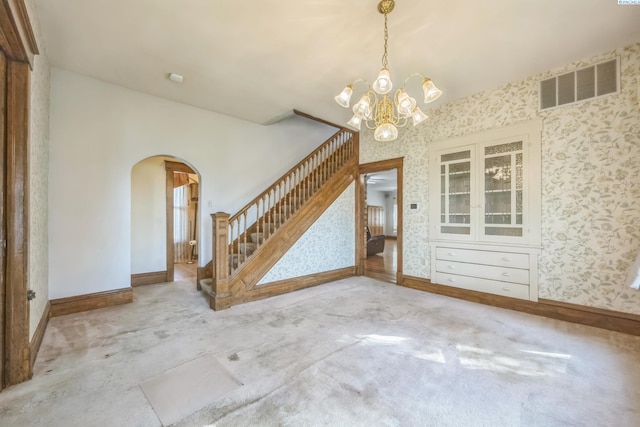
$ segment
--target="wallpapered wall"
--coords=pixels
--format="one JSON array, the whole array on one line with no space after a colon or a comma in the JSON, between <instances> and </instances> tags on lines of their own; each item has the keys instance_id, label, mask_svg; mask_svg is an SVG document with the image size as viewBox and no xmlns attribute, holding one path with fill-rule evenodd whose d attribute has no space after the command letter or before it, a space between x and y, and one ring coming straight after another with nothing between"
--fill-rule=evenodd
<instances>
[{"instance_id":1,"label":"wallpapered wall","mask_svg":"<svg viewBox=\"0 0 640 427\"><path fill-rule=\"evenodd\" d=\"M29 287L36 292L37 297L30 302L30 340L33 335L42 316L48 300L48 172L50 73L50 69L46 56L46 50L35 11L31 1L26 1L31 22L41 55L36 56L30 79L31 103L29 137L29 204L30 208L29 217L29 246L28 273Z\"/></svg>"},{"instance_id":2,"label":"wallpapered wall","mask_svg":"<svg viewBox=\"0 0 640 427\"><path fill-rule=\"evenodd\" d=\"M640 292L627 288L625 281L630 264L640 250L640 98L640 43L552 70L453 102L428 112L431 118L417 128L402 129L399 140L387 143L375 142L370 131L361 135L361 163L405 156L404 213L404 274L429 278L428 216L427 198L429 142L513 124L539 117L543 119L542 148L542 230L543 252L540 258L540 297L550 299L632 313L640 314ZM620 57L621 93L545 111L538 111L538 88L541 79L616 57ZM418 203L419 210L409 210L409 203Z\"/></svg>"},{"instance_id":3,"label":"wallpapered wall","mask_svg":"<svg viewBox=\"0 0 640 427\"><path fill-rule=\"evenodd\" d=\"M355 262L355 185L353 182L294 245L259 282L258 285L264 284L276 281L354 266Z\"/></svg>"}]
</instances>

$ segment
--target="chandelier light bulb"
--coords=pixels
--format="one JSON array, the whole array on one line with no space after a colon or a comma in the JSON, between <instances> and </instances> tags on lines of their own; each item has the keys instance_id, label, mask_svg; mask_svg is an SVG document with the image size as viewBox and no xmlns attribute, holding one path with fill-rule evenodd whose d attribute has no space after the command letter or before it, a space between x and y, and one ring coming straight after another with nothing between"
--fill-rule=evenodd
<instances>
[{"instance_id":1,"label":"chandelier light bulb","mask_svg":"<svg viewBox=\"0 0 640 427\"><path fill-rule=\"evenodd\" d=\"M362 119L360 116L356 115L354 115L349 121L347 124L358 130L362 129L361 128L361 123Z\"/></svg>"},{"instance_id":2,"label":"chandelier light bulb","mask_svg":"<svg viewBox=\"0 0 640 427\"><path fill-rule=\"evenodd\" d=\"M400 115L406 116L410 115L416 106L416 100L408 95L403 89L397 90L397 110Z\"/></svg>"},{"instance_id":3,"label":"chandelier light bulb","mask_svg":"<svg viewBox=\"0 0 640 427\"><path fill-rule=\"evenodd\" d=\"M354 105L353 110L354 114L359 116L362 118L368 118L371 113L370 101L370 97L366 94L361 97L361 99Z\"/></svg>"},{"instance_id":4,"label":"chandelier light bulb","mask_svg":"<svg viewBox=\"0 0 640 427\"><path fill-rule=\"evenodd\" d=\"M377 78L373 84L373 89L379 94L383 95L389 93L392 89L393 86L388 69L382 68Z\"/></svg>"},{"instance_id":5,"label":"chandelier light bulb","mask_svg":"<svg viewBox=\"0 0 640 427\"><path fill-rule=\"evenodd\" d=\"M415 107L411 112L411 116L413 121L413 126L415 127L416 126L423 121L426 120L429 116L424 113L419 107Z\"/></svg>"},{"instance_id":6,"label":"chandelier light bulb","mask_svg":"<svg viewBox=\"0 0 640 427\"><path fill-rule=\"evenodd\" d=\"M352 89L352 85L349 85L344 88L342 92L334 98L339 105L345 108L348 108L353 91Z\"/></svg>"},{"instance_id":7,"label":"chandelier light bulb","mask_svg":"<svg viewBox=\"0 0 640 427\"><path fill-rule=\"evenodd\" d=\"M384 142L387 141L391 141L397 139L398 135L398 128L391 123L382 123L375 129L374 136L375 140Z\"/></svg>"},{"instance_id":8,"label":"chandelier light bulb","mask_svg":"<svg viewBox=\"0 0 640 427\"><path fill-rule=\"evenodd\" d=\"M425 78L423 81L423 89L425 97L423 102L428 103L433 102L441 96L443 92L437 88L431 79Z\"/></svg>"}]
</instances>

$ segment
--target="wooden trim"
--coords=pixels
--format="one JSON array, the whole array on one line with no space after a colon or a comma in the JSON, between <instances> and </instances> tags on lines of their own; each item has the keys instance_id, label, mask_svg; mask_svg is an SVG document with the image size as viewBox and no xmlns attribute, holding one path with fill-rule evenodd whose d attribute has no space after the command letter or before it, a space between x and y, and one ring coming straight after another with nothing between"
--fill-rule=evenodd
<instances>
[{"instance_id":1,"label":"wooden trim","mask_svg":"<svg viewBox=\"0 0 640 427\"><path fill-rule=\"evenodd\" d=\"M351 277L356 275L356 266L339 269L288 279L278 281L260 285L253 288L245 293L242 303L259 300L315 286L329 282Z\"/></svg>"},{"instance_id":2,"label":"wooden trim","mask_svg":"<svg viewBox=\"0 0 640 427\"><path fill-rule=\"evenodd\" d=\"M31 372L33 372L33 368L38 353L50 318L51 303L52 302L48 301L45 307L44 311L32 338L30 345L30 356Z\"/></svg>"},{"instance_id":3,"label":"wooden trim","mask_svg":"<svg viewBox=\"0 0 640 427\"><path fill-rule=\"evenodd\" d=\"M2 170L0 170L0 391L4 388L5 356L5 349L9 344L5 339L6 280L5 282L6 261L6 249L3 243L6 238L6 215L5 208L6 194L5 190L6 174L4 167L5 163L6 145L6 123L5 116L0 113L0 165L2 165ZM0 111L5 111L6 105L6 67L7 61L3 51L0 48Z\"/></svg>"},{"instance_id":4,"label":"wooden trim","mask_svg":"<svg viewBox=\"0 0 640 427\"><path fill-rule=\"evenodd\" d=\"M342 126L338 125L329 121L316 117L298 110L294 109L293 112L297 115L326 125L342 130L350 130Z\"/></svg>"},{"instance_id":5,"label":"wooden trim","mask_svg":"<svg viewBox=\"0 0 640 427\"><path fill-rule=\"evenodd\" d=\"M179 162L165 161L165 171L178 172L193 174L197 174L196 173L192 168L185 164Z\"/></svg>"},{"instance_id":6,"label":"wooden trim","mask_svg":"<svg viewBox=\"0 0 640 427\"><path fill-rule=\"evenodd\" d=\"M51 306L50 317L56 317L74 313L94 310L133 302L133 288L126 288L94 293L50 300Z\"/></svg>"},{"instance_id":7,"label":"wooden trim","mask_svg":"<svg viewBox=\"0 0 640 427\"><path fill-rule=\"evenodd\" d=\"M17 17L19 23L22 19L20 16L16 17L16 15L9 4L9 0L2 0L0 3L0 48L5 54L8 60L27 63L29 62L29 57L22 40L16 19Z\"/></svg>"},{"instance_id":8,"label":"wooden trim","mask_svg":"<svg viewBox=\"0 0 640 427\"><path fill-rule=\"evenodd\" d=\"M166 268L166 282L174 282L174 257L175 253L174 242L174 194L173 179L174 170L166 169L166 182L165 186L166 194Z\"/></svg>"},{"instance_id":9,"label":"wooden trim","mask_svg":"<svg viewBox=\"0 0 640 427\"><path fill-rule=\"evenodd\" d=\"M27 300L28 282L28 269L27 269L29 241L28 166L29 89L29 79L30 69L27 63L8 61L7 67L6 142L6 219L7 234L5 292L6 299L5 326L5 385L10 386L27 380L31 377L29 347L29 305Z\"/></svg>"},{"instance_id":10,"label":"wooden trim","mask_svg":"<svg viewBox=\"0 0 640 427\"><path fill-rule=\"evenodd\" d=\"M401 286L464 300L502 308L575 323L623 333L640 336L640 316L631 314L573 304L543 299L536 302L506 297L435 284L428 279L409 276L405 276Z\"/></svg>"},{"instance_id":11,"label":"wooden trim","mask_svg":"<svg viewBox=\"0 0 640 427\"><path fill-rule=\"evenodd\" d=\"M167 270L161 271L143 273L131 274L131 286L134 287L147 285L168 282L167 277Z\"/></svg>"},{"instance_id":12,"label":"wooden trim","mask_svg":"<svg viewBox=\"0 0 640 427\"><path fill-rule=\"evenodd\" d=\"M213 260L212 260L203 267L197 267L197 290L202 290L201 285L201 281L207 279L212 278L213 276Z\"/></svg>"},{"instance_id":13,"label":"wooden trim","mask_svg":"<svg viewBox=\"0 0 640 427\"><path fill-rule=\"evenodd\" d=\"M395 236L397 243L397 261L396 284L400 284L403 276L403 175L403 162L404 158L394 158L381 161L368 163L359 165L359 173L360 177L367 173L378 172L395 169L397 174L397 197L396 201L397 205L397 236ZM357 244L356 245L356 258L361 269L359 274L365 274L364 263L366 259L366 252L364 224L364 216L366 211L365 198L365 187L363 183L359 184L359 196L356 200L360 206L356 223Z\"/></svg>"}]
</instances>

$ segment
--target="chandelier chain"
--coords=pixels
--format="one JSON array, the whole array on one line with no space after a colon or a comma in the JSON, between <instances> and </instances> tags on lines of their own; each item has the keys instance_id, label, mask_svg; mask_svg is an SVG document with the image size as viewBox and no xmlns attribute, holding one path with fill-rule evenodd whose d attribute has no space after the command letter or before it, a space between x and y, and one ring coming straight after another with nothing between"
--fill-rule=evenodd
<instances>
[{"instance_id":1,"label":"chandelier chain","mask_svg":"<svg viewBox=\"0 0 640 427\"><path fill-rule=\"evenodd\" d=\"M384 52L382 58L382 64L383 68L388 68L388 52L387 54L388 38L387 17L387 13L384 13L384 20L385 18L384 25Z\"/></svg>"}]
</instances>

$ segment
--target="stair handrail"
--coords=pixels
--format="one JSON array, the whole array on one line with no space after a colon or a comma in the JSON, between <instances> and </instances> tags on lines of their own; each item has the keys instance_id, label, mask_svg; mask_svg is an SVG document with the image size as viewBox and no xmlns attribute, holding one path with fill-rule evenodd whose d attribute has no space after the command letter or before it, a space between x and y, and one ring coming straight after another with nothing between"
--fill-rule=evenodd
<instances>
[{"instance_id":1,"label":"stair handrail","mask_svg":"<svg viewBox=\"0 0 640 427\"><path fill-rule=\"evenodd\" d=\"M345 133L352 137L356 133L346 128L341 128L317 148L280 177L273 182L270 186L249 202L235 214L229 218L229 222L239 219L238 218L241 214L249 209L268 193L276 188L299 168L318 153L325 148L326 145L340 134Z\"/></svg>"}]
</instances>

